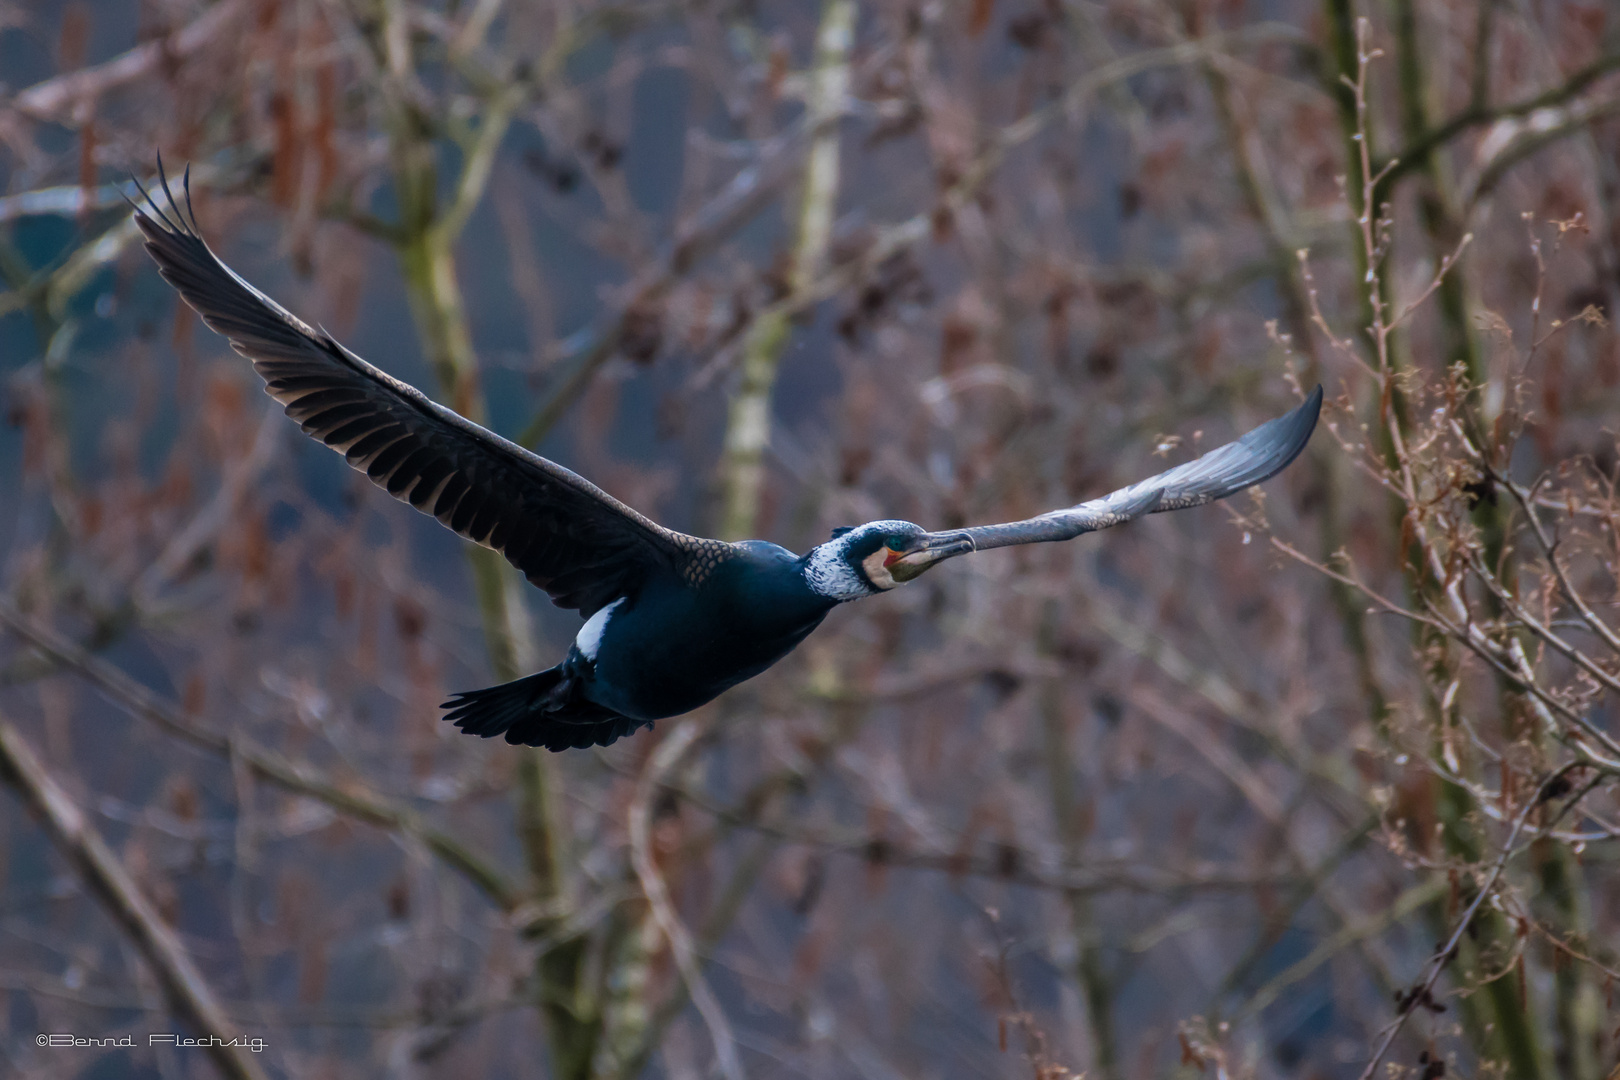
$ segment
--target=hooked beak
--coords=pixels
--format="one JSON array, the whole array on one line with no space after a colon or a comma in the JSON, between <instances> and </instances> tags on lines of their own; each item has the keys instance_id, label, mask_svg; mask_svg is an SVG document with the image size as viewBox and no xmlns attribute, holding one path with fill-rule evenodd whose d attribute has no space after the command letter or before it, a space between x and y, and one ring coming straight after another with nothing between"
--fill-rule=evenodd
<instances>
[{"instance_id":1,"label":"hooked beak","mask_svg":"<svg viewBox=\"0 0 1620 1080\"><path fill-rule=\"evenodd\" d=\"M934 565L947 559L974 551L975 544L972 538L964 533L948 533L940 534L926 533L918 537L915 545L885 567L897 582L905 582L915 578Z\"/></svg>"}]
</instances>

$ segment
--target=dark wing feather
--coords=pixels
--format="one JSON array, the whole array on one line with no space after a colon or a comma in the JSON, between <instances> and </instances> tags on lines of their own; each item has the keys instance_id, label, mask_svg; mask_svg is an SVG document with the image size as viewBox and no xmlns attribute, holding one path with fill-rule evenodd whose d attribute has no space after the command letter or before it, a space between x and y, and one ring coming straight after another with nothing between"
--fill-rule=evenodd
<instances>
[{"instance_id":1,"label":"dark wing feather","mask_svg":"<svg viewBox=\"0 0 1620 1080\"><path fill-rule=\"evenodd\" d=\"M706 552L711 562L726 545L685 536L661 527L568 470L476 425L358 357L325 333L310 327L237 275L216 257L197 233L187 185L186 211L182 211L163 180L172 214L163 212L147 194L148 209L136 206L136 222L162 275L205 322L252 362L268 391L307 433L344 455L349 464L391 495L434 517L467 539L500 552L558 605L589 615L612 600L635 590L650 571L663 567L690 575L694 552Z\"/></svg>"},{"instance_id":2,"label":"dark wing feather","mask_svg":"<svg viewBox=\"0 0 1620 1080\"><path fill-rule=\"evenodd\" d=\"M1307 444L1318 419L1323 391L1319 385L1303 403L1291 412L1259 426L1237 440L1210 451L1199 458L1095 500L1019 522L977 527L937 535L971 537L977 549L1041 542L1060 541L1119 524L1150 513L1187 508L1219 500L1272 477L1294 460Z\"/></svg>"}]
</instances>

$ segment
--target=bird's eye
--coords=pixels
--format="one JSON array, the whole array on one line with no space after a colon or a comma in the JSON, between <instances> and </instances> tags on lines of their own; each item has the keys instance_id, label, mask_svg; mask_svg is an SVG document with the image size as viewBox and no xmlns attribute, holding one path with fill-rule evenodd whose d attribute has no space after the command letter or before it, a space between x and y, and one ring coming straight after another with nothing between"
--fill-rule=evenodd
<instances>
[{"instance_id":1,"label":"bird's eye","mask_svg":"<svg viewBox=\"0 0 1620 1080\"><path fill-rule=\"evenodd\" d=\"M904 537L892 536L885 541L885 546L892 552L900 552L904 549L905 543Z\"/></svg>"}]
</instances>

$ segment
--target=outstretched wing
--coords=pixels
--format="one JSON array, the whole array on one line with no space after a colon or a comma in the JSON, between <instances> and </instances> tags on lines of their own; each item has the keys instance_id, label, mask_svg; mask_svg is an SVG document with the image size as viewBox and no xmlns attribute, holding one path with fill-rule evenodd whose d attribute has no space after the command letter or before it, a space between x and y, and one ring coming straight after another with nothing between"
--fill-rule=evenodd
<instances>
[{"instance_id":1,"label":"outstretched wing","mask_svg":"<svg viewBox=\"0 0 1620 1080\"><path fill-rule=\"evenodd\" d=\"M136 205L136 222L161 273L210 328L229 339L233 349L250 360L271 394L306 433L344 455L349 464L391 495L434 517L463 537L500 552L560 607L576 609L586 616L638 587L647 574L662 567L687 574L722 555L724 545L671 532L626 506L576 474L469 421L361 359L324 332L310 327L236 274L213 253L197 233L187 185L184 211L162 179L172 213L163 211L143 189L149 211Z\"/></svg>"},{"instance_id":2,"label":"outstretched wing","mask_svg":"<svg viewBox=\"0 0 1620 1080\"><path fill-rule=\"evenodd\" d=\"M1323 390L1319 385L1299 407L1196 459L1098 499L1017 522L969 528L936 535L972 538L975 550L1030 543L1060 541L1119 524L1147 514L1196 506L1218 500L1268 479L1292 462L1306 446L1318 420Z\"/></svg>"}]
</instances>

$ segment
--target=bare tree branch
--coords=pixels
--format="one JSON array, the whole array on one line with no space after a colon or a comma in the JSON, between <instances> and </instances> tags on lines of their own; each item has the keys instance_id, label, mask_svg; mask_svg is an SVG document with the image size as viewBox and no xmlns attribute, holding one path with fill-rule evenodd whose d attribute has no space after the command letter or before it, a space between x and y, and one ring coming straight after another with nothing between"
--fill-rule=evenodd
<instances>
[{"instance_id":1,"label":"bare tree branch","mask_svg":"<svg viewBox=\"0 0 1620 1080\"><path fill-rule=\"evenodd\" d=\"M653 795L705 731L700 721L688 720L662 741L642 773L630 811L629 820L632 861L658 927L668 942L682 978L711 1035L721 1073L729 1080L742 1080L743 1072L737 1055L736 1041L723 1010L703 976L690 935L671 902L668 889L654 857L650 837Z\"/></svg>"},{"instance_id":2,"label":"bare tree branch","mask_svg":"<svg viewBox=\"0 0 1620 1080\"><path fill-rule=\"evenodd\" d=\"M221 36L231 30L237 18L251 6L246 0L221 0L189 24L160 39L151 40L104 63L50 79L19 92L10 104L11 108L37 120L64 122L76 121L78 112L104 93L154 72L164 63L187 58L215 44Z\"/></svg>"},{"instance_id":3,"label":"bare tree branch","mask_svg":"<svg viewBox=\"0 0 1620 1080\"><path fill-rule=\"evenodd\" d=\"M155 972L171 1009L192 1027L211 1059L230 1080L269 1080L231 1023L212 990L178 939L93 827L8 720L0 715L0 775L16 789L41 820L57 849L70 861Z\"/></svg>"},{"instance_id":4,"label":"bare tree branch","mask_svg":"<svg viewBox=\"0 0 1620 1080\"><path fill-rule=\"evenodd\" d=\"M196 746L222 756L239 758L259 775L285 789L319 801L344 814L382 828L394 829L414 838L464 876L503 910L515 909L521 897L499 871L455 838L423 822L412 810L396 805L354 781L338 784L306 764L294 762L237 734L224 733L186 715L184 711L163 700L105 661L89 653L17 611L9 602L0 601L0 620L27 643L63 667L73 670L103 693L113 704Z\"/></svg>"}]
</instances>

